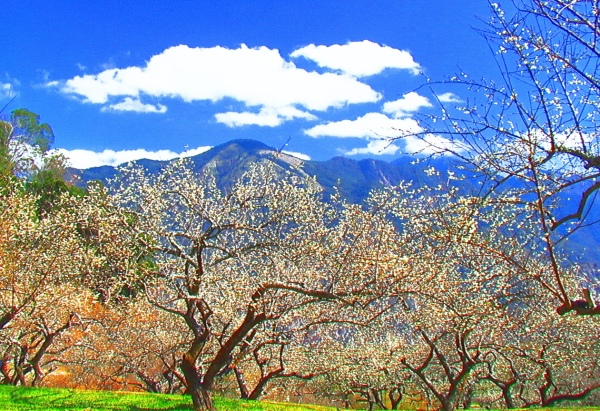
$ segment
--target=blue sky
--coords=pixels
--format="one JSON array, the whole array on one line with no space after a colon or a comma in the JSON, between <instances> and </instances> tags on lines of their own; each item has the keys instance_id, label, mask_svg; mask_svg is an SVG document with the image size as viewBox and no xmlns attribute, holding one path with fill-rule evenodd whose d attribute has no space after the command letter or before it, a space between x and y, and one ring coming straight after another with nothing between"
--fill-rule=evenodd
<instances>
[{"instance_id":1,"label":"blue sky","mask_svg":"<svg viewBox=\"0 0 600 411\"><path fill-rule=\"evenodd\" d=\"M37 113L53 127L56 137L54 146L70 157L73 165L80 168L122 162L142 157L163 159L192 154L233 139L252 138L277 148L289 141L286 150L314 160L325 160L337 155L391 159L415 149L410 140L391 144L381 138L419 129L413 116L437 112L436 100L427 87L414 91L429 78L436 80L456 74L460 68L475 77L492 76L495 65L492 53L474 27L483 27L489 13L486 0L277 1L152 1L78 0L69 1L7 0L2 7L3 16L11 16L0 38L0 108L16 97L3 114L22 106ZM436 97L451 104L462 97L443 93Z\"/></svg>"}]
</instances>

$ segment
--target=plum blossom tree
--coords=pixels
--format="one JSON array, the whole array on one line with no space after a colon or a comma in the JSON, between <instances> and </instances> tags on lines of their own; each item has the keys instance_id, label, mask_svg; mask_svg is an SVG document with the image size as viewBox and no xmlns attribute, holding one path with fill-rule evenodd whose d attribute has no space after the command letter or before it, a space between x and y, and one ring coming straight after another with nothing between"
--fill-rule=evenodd
<instances>
[{"instance_id":1,"label":"plum blossom tree","mask_svg":"<svg viewBox=\"0 0 600 411\"><path fill-rule=\"evenodd\" d=\"M536 278L555 298L559 313L600 314L593 292L578 300L577 295L585 292L581 275L573 275L562 261L566 255L589 260L586 250L578 253L565 246L567 238L574 238L599 220L596 199L600 183L600 148L597 122L600 104L598 2L583 0L515 0L502 4L490 2L492 17L489 27L481 32L495 51L500 76L494 80L476 80L463 73L446 81L429 84L435 90L447 91L451 87L462 100L456 107L442 106L442 116L422 119L422 127L427 130L420 136L430 149L442 153L449 153L462 160L470 171L482 177L483 195L492 196L499 201L511 202L539 224L537 232L539 245L543 246L550 267ZM447 142L442 146L435 146L436 139L426 138L432 133L445 136Z\"/></svg>"},{"instance_id":2,"label":"plum blossom tree","mask_svg":"<svg viewBox=\"0 0 600 411\"><path fill-rule=\"evenodd\" d=\"M451 186L441 186L416 190L392 189L373 194L370 200L372 208L389 215L398 221L399 241L389 246L404 262L402 281L395 284L396 309L390 310L379 318L383 327L393 325L396 330L396 342L392 344L390 359L397 369L412 374L411 383L395 381L411 391L420 390L441 410L453 410L462 405L468 405L477 383L486 373L487 358L494 351L496 341L502 340L505 330L521 327L523 312L535 311L542 288L532 277L545 266L533 244L527 247L529 236L524 234L537 226L523 217L519 210L503 202L463 194Z\"/></svg>"},{"instance_id":3,"label":"plum blossom tree","mask_svg":"<svg viewBox=\"0 0 600 411\"><path fill-rule=\"evenodd\" d=\"M181 353L187 341L187 335L183 326L166 313L149 304L142 297L129 297L108 303L96 302L94 306L95 316L92 321L87 321L85 331L61 360L70 378L62 384L98 389L131 389L160 393L171 393L182 392L185 387L183 377L178 369Z\"/></svg>"},{"instance_id":4,"label":"plum blossom tree","mask_svg":"<svg viewBox=\"0 0 600 411\"><path fill-rule=\"evenodd\" d=\"M187 328L188 342L181 358L180 367L195 409L213 409L211 394L219 377L238 369L238 360L249 352L257 352L260 357L266 348L285 347L285 340L271 340L267 331L270 324L306 328L319 322L348 321L364 317L363 310L376 292L376 245L381 238L371 239L367 227L352 219L353 225L340 223L349 220L332 206L320 201L318 186L312 178L299 179L267 164L254 165L227 193L220 191L209 177L196 175L185 162L176 162L167 166L159 175L149 176L136 167L125 169L113 191L91 190L88 201L90 215L97 213L97 205L101 203L105 219L99 218L97 227L90 227L96 242L110 246L110 237L116 230L135 247L118 247L118 249L138 250L151 260L140 273L125 278L138 280L148 301L173 316ZM371 248L354 246L360 242L370 242ZM346 208L346 215L359 211ZM338 259L331 265L331 255Z\"/></svg>"},{"instance_id":5,"label":"plum blossom tree","mask_svg":"<svg viewBox=\"0 0 600 411\"><path fill-rule=\"evenodd\" d=\"M562 402L577 401L581 404L599 388L597 353L598 348L596 328L588 326L592 320L579 316L560 317L553 315L551 301L540 299L539 311L524 320L522 326L507 329L502 338L496 342L497 346L492 359L487 362L489 367L488 372L483 377L493 382L502 391L502 398L507 408L515 408L519 406L554 406Z\"/></svg>"},{"instance_id":6,"label":"plum blossom tree","mask_svg":"<svg viewBox=\"0 0 600 411\"><path fill-rule=\"evenodd\" d=\"M0 370L2 381L7 384L39 385L47 374L55 369L62 352L66 350L76 330L81 328L87 313L87 308L92 296L79 282L82 261L81 245L72 211L66 206L44 219L38 219L36 211L36 198L24 192L19 182L8 185L0 197L0 343L2 359ZM63 202L68 202L69 198L63 198Z\"/></svg>"}]
</instances>

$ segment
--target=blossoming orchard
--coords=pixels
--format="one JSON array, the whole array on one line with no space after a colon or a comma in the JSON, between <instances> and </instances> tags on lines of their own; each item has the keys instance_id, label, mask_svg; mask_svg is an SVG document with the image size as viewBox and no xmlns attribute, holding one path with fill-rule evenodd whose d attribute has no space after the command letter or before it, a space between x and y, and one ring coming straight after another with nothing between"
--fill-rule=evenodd
<instances>
[{"instance_id":1,"label":"blossoming orchard","mask_svg":"<svg viewBox=\"0 0 600 411\"><path fill-rule=\"evenodd\" d=\"M195 171L191 160L173 160L154 174L135 164L121 168L115 179L78 188L66 179L65 159L48 150L53 138L52 129L35 114L21 108L0 121L0 382L4 384L139 390L190 395L195 410L214 410L213 394L256 400L262 398L324 403L340 408L453 410L472 406L502 408L600 403L600 297L593 273L584 270L582 250L569 246L569 239L586 230L597 230L600 165L598 122L600 115L600 6L596 0L516 0L505 7L491 3L492 21L482 33L495 51L502 82L472 79L466 73L425 85L442 93L451 89L464 100L455 107L441 105L441 115L421 119L423 148L452 159L457 168L447 174L429 170L439 184L421 187L407 182L372 191L363 204L348 203L339 192L326 196L316 178L282 168L276 161L254 163L230 185L219 185L214 175ZM431 133L445 137L443 146L432 147Z\"/></svg>"}]
</instances>

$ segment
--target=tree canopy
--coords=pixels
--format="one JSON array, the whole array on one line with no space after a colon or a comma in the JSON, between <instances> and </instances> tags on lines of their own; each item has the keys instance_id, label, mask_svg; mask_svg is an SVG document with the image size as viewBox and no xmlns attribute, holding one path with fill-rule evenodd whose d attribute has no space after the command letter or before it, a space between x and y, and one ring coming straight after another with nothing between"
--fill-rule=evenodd
<instances>
[{"instance_id":1,"label":"tree canopy","mask_svg":"<svg viewBox=\"0 0 600 411\"><path fill-rule=\"evenodd\" d=\"M490 24L480 31L494 52L499 71L497 79L474 79L464 72L445 81L430 82L431 89L447 90L450 86L464 99L453 107L441 105L442 115L421 119L425 131L419 135L430 147L437 140L426 137L433 134L444 137L444 143L431 148L437 152L450 154L462 160L467 169L481 176L483 194L512 204L538 223L540 230L535 234L544 250L550 267L536 278L556 297L558 313L600 314L591 293L587 292L591 273L572 279L569 268L561 263L566 253L573 261L586 260L586 253L595 251L584 250L577 255L566 241L600 220L596 199L600 183L600 143L597 124L600 104L598 3L594 1L525 0L508 2L505 6L490 2L492 16ZM587 296L585 300L578 299L577 294Z\"/></svg>"},{"instance_id":2,"label":"tree canopy","mask_svg":"<svg viewBox=\"0 0 600 411\"><path fill-rule=\"evenodd\" d=\"M0 126L0 383L19 385L48 384L110 388L131 388L191 395L195 410L214 410L214 392L246 398L307 396L350 407L364 402L371 410L418 406L448 411L477 404L494 407L550 406L570 400L582 404L598 403L600 387L597 290L567 242L600 219L596 204L600 174L598 122L598 42L600 10L597 1L515 0L505 9L492 2L492 22L482 33L496 52L501 81L475 80L466 75L428 84L434 90L457 86L464 101L456 107L441 106L442 116L422 119L424 140L430 145L444 137L436 152L462 160L460 168L444 175L428 168L428 184L420 187L407 182L371 191L363 204L350 204L337 192L324 194L316 178L284 169L276 159L265 156L240 173L233 183L220 188L212 174L195 171L189 160L174 160L154 173L134 164L120 168L117 176L106 184L90 184L83 194L64 181L65 159L50 152L53 130L31 111L15 110Z\"/></svg>"}]
</instances>

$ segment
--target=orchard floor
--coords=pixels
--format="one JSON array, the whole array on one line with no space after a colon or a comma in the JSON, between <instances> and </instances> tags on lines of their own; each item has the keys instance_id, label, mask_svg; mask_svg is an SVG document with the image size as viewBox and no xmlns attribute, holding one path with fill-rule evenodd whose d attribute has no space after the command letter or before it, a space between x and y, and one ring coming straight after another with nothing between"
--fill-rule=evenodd
<instances>
[{"instance_id":1,"label":"orchard floor","mask_svg":"<svg viewBox=\"0 0 600 411\"><path fill-rule=\"evenodd\" d=\"M162 395L142 393L77 390L67 389L16 387L0 385L0 410L7 411L105 411L181 411L192 409L190 397L179 395ZM242 411L336 411L332 408L318 406L234 400L216 397L215 402L217 410Z\"/></svg>"},{"instance_id":2,"label":"orchard floor","mask_svg":"<svg viewBox=\"0 0 600 411\"><path fill-rule=\"evenodd\" d=\"M192 410L190 397L178 395L162 395L142 393L77 390L65 389L16 387L0 385L0 410L7 411L109 411L177 411ZM276 403L259 401L242 401L216 397L215 402L218 411L334 411L339 409L313 405L307 405ZM577 410L600 411L600 407L588 407L584 408L570 407L557 407L555 408L536 408L532 410L541 411L572 411Z\"/></svg>"}]
</instances>

